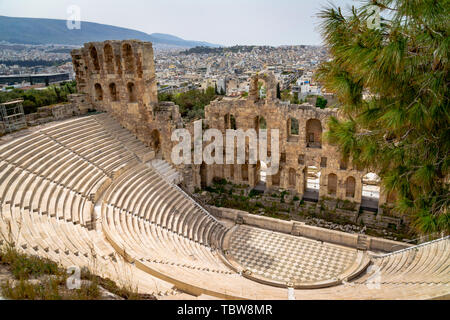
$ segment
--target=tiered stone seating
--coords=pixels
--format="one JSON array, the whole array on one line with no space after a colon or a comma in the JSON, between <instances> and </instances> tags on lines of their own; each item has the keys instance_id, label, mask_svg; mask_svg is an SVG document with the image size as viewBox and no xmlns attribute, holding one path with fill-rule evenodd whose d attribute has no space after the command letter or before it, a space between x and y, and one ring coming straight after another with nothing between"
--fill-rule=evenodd
<instances>
[{"instance_id":1,"label":"tiered stone seating","mask_svg":"<svg viewBox=\"0 0 450 320\"><path fill-rule=\"evenodd\" d=\"M170 183L177 184L181 182L181 177L179 173L167 162L163 160L157 159L150 161L151 166L168 180Z\"/></svg>"},{"instance_id":2,"label":"tiered stone seating","mask_svg":"<svg viewBox=\"0 0 450 320\"><path fill-rule=\"evenodd\" d=\"M101 233L90 231L86 228L92 221L94 210L93 196L100 190L105 183L109 183L114 172L127 164L138 162L139 158L131 149L127 149L101 125L101 119L97 121L96 117L88 117L65 122L36 131L0 146L0 243L13 242L20 249L29 253L49 258L66 266L92 267L94 263L101 268L103 274L119 281L124 280L121 274L128 268L134 269L132 274L138 274L141 279L133 280L132 285L137 285L142 292L157 294L174 294L173 285L146 274L125 262L104 239ZM136 144L132 135L128 133L130 144L143 155L154 154L141 143Z\"/></svg>"},{"instance_id":3,"label":"tiered stone seating","mask_svg":"<svg viewBox=\"0 0 450 320\"><path fill-rule=\"evenodd\" d=\"M72 266L87 267L99 275L108 277L122 285L129 284L139 287L140 292L159 295L167 295L169 299L197 298L258 299L288 299L287 289L256 282L237 273L222 250L225 239L233 236L235 230L229 230L175 185L179 178L177 172L162 160L153 161L155 154L108 115L102 114L62 122L42 127L0 145L0 244L13 241L18 249L59 262L66 267ZM449 295L449 238L385 256L376 256L371 259L372 266L363 275L357 275L366 261L362 259L346 265L335 286L330 288L294 290L296 299L429 299ZM251 257L247 257L248 264L252 264ZM255 240L259 231L255 230Z\"/></svg>"},{"instance_id":4,"label":"tiered stone seating","mask_svg":"<svg viewBox=\"0 0 450 320\"><path fill-rule=\"evenodd\" d=\"M151 160L155 157L155 153L147 147L139 140L135 136L131 135L129 131L124 128L115 120L110 116L106 114L99 114L94 119L107 131L118 141L119 141L124 148L138 157L142 162L146 162Z\"/></svg>"},{"instance_id":5,"label":"tiered stone seating","mask_svg":"<svg viewBox=\"0 0 450 320\"><path fill-rule=\"evenodd\" d=\"M374 266L380 270L381 274L381 282L384 284L413 284L417 283L426 284L438 284L444 282L450 282L450 238L448 237L443 239L388 255L374 258Z\"/></svg>"},{"instance_id":6,"label":"tiered stone seating","mask_svg":"<svg viewBox=\"0 0 450 320\"><path fill-rule=\"evenodd\" d=\"M114 170L124 164L136 159L136 157L132 152L128 152L121 144L118 140L114 139L109 132L102 127L95 119L83 119L82 124L75 121L69 125L63 125L62 128L58 126L43 130L43 133L55 142L63 146L67 149L94 166L102 170L106 175L110 176ZM69 135L67 132L69 129Z\"/></svg>"},{"instance_id":7,"label":"tiered stone seating","mask_svg":"<svg viewBox=\"0 0 450 320\"><path fill-rule=\"evenodd\" d=\"M144 261L164 263L172 263L202 270L209 270L221 273L230 272L217 258L212 252L220 245L221 239L226 229L211 216L204 212L190 199L186 197L175 187L170 185L162 176L149 166L144 164L130 170L122 175L106 193L103 199L102 214L105 231L113 239L117 246L122 247L127 253Z\"/></svg>"},{"instance_id":8,"label":"tiered stone seating","mask_svg":"<svg viewBox=\"0 0 450 320\"><path fill-rule=\"evenodd\" d=\"M287 291L251 281L235 273L218 268L220 255L209 255L200 245L200 250L198 244L208 247L212 243L207 234L216 234L204 230L203 226L213 224L204 222L211 220L188 198L184 198L183 194L174 186L169 184L162 175L149 166L141 165L123 174L110 188L104 198L102 206L103 227L108 238L116 249L137 265L140 269L173 283L179 288L190 293L205 294L220 298L279 299L287 299ZM447 270L447 275L440 273L433 283L413 282L399 283L381 280L379 289L373 289L370 285L375 271L368 272L358 280L349 284L314 290L295 290L295 294L298 299L382 299L431 298L448 293L448 248L441 245L442 250L432 249L440 257L432 264L441 270ZM367 264L366 260L358 259L340 276L342 283L355 277ZM393 274L400 276L404 269L394 269L390 264L377 269L378 263L376 258L375 267L370 269L382 273ZM429 280L425 266L421 263L423 277ZM399 253L398 261L407 260L406 253ZM220 236L219 245L224 237Z\"/></svg>"}]
</instances>

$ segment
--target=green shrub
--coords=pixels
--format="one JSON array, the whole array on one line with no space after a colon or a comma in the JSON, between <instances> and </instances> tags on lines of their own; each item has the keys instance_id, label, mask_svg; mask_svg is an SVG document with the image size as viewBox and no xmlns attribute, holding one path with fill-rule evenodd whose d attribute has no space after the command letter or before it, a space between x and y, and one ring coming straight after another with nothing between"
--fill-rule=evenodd
<instances>
[{"instance_id":1,"label":"green shrub","mask_svg":"<svg viewBox=\"0 0 450 320\"><path fill-rule=\"evenodd\" d=\"M5 249L1 250L0 255L0 263L5 265L9 265L12 273L17 280L27 280L33 277L38 277L44 275L60 275L61 271L57 264L49 260L33 256L29 256L20 253L10 246Z\"/></svg>"}]
</instances>

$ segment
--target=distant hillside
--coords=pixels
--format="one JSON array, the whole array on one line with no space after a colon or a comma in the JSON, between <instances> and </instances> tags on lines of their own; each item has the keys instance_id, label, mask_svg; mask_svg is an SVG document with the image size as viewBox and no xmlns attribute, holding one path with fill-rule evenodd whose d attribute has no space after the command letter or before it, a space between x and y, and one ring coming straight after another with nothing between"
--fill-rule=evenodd
<instances>
[{"instance_id":1,"label":"distant hillside","mask_svg":"<svg viewBox=\"0 0 450 320\"><path fill-rule=\"evenodd\" d=\"M205 42L185 40L171 35L158 33L150 34L134 30L96 23L82 22L80 30L69 30L66 25L66 20L27 18L20 18L0 16L0 41L6 41L11 43L30 44L52 44L75 45L81 45L87 42L111 40L115 40L136 39L144 41L149 41L156 45L190 48L198 46L217 47L219 46Z\"/></svg>"}]
</instances>

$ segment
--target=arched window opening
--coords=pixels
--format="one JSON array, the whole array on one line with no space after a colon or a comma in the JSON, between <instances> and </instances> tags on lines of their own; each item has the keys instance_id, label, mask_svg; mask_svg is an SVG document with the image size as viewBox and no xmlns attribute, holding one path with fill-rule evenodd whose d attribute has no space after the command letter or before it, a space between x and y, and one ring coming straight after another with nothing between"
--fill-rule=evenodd
<instances>
[{"instance_id":1,"label":"arched window opening","mask_svg":"<svg viewBox=\"0 0 450 320\"><path fill-rule=\"evenodd\" d=\"M112 102L113 101L118 101L119 99L118 100L117 88L115 84L116 83L111 83L109 86L110 94Z\"/></svg>"},{"instance_id":2,"label":"arched window opening","mask_svg":"<svg viewBox=\"0 0 450 320\"><path fill-rule=\"evenodd\" d=\"M95 86L95 99L98 101L103 101L103 90L100 84L98 83L96 83Z\"/></svg>"},{"instance_id":3,"label":"arched window opening","mask_svg":"<svg viewBox=\"0 0 450 320\"><path fill-rule=\"evenodd\" d=\"M114 74L114 55L112 46L110 44L106 44L104 48L104 56L105 58L106 70L108 74Z\"/></svg>"},{"instance_id":4,"label":"arched window opening","mask_svg":"<svg viewBox=\"0 0 450 320\"><path fill-rule=\"evenodd\" d=\"M134 83L128 83L127 87L128 91L129 102L133 103L137 102L136 94L135 91L135 87Z\"/></svg>"},{"instance_id":5,"label":"arched window opening","mask_svg":"<svg viewBox=\"0 0 450 320\"><path fill-rule=\"evenodd\" d=\"M150 146L155 152L157 155L161 150L161 137L159 131L155 129L155 130L152 131L151 136Z\"/></svg>"},{"instance_id":6,"label":"arched window opening","mask_svg":"<svg viewBox=\"0 0 450 320\"><path fill-rule=\"evenodd\" d=\"M224 126L225 130L229 129L231 128L230 121L230 114L226 114L224 117Z\"/></svg>"},{"instance_id":7,"label":"arched window opening","mask_svg":"<svg viewBox=\"0 0 450 320\"><path fill-rule=\"evenodd\" d=\"M235 117L232 115L230 115L230 129L233 130L237 130L237 123Z\"/></svg>"},{"instance_id":8,"label":"arched window opening","mask_svg":"<svg viewBox=\"0 0 450 320\"><path fill-rule=\"evenodd\" d=\"M310 166L305 168L304 173L304 199L309 201L316 202L318 201L319 197L320 181L321 173L319 169L314 166Z\"/></svg>"},{"instance_id":9,"label":"arched window opening","mask_svg":"<svg viewBox=\"0 0 450 320\"><path fill-rule=\"evenodd\" d=\"M367 211L378 212L379 201L380 195L380 183L381 179L377 174L373 173L368 173L363 177L362 182L362 199L361 208Z\"/></svg>"},{"instance_id":10,"label":"arched window opening","mask_svg":"<svg viewBox=\"0 0 450 320\"><path fill-rule=\"evenodd\" d=\"M134 73L135 66L134 65L134 61L133 52L132 48L130 44L124 44L123 47L123 55L125 67L125 73L131 74L129 73Z\"/></svg>"},{"instance_id":11,"label":"arched window opening","mask_svg":"<svg viewBox=\"0 0 450 320\"><path fill-rule=\"evenodd\" d=\"M354 198L355 197L356 181L354 177L348 177L346 181L346 197L350 198Z\"/></svg>"},{"instance_id":12,"label":"arched window opening","mask_svg":"<svg viewBox=\"0 0 450 320\"><path fill-rule=\"evenodd\" d=\"M287 133L288 141L291 142L298 142L299 128L299 122L297 119L293 118L289 118L287 122Z\"/></svg>"},{"instance_id":13,"label":"arched window opening","mask_svg":"<svg viewBox=\"0 0 450 320\"><path fill-rule=\"evenodd\" d=\"M100 71L100 66L98 56L98 54L96 49L93 45L90 49L90 55L94 68L95 71Z\"/></svg>"},{"instance_id":14,"label":"arched window opening","mask_svg":"<svg viewBox=\"0 0 450 320\"><path fill-rule=\"evenodd\" d=\"M322 146L322 126L320 121L316 119L311 119L307 121L306 130L306 139L307 147L310 148L321 148Z\"/></svg>"},{"instance_id":15,"label":"arched window opening","mask_svg":"<svg viewBox=\"0 0 450 320\"><path fill-rule=\"evenodd\" d=\"M259 122L259 128L263 130L265 130L269 127L267 127L267 123L264 117L260 117Z\"/></svg>"}]
</instances>

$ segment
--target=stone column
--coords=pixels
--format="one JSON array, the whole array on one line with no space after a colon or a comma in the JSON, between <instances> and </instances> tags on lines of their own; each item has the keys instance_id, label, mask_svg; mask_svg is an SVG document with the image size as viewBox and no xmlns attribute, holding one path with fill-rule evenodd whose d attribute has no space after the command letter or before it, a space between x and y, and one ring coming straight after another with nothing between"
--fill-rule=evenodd
<instances>
[{"instance_id":1,"label":"stone column","mask_svg":"<svg viewBox=\"0 0 450 320\"><path fill-rule=\"evenodd\" d=\"M378 209L378 216L382 216L384 212L383 208L387 203L388 192L386 190L383 186L380 186L380 191Z\"/></svg>"},{"instance_id":2,"label":"stone column","mask_svg":"<svg viewBox=\"0 0 450 320\"><path fill-rule=\"evenodd\" d=\"M322 173L320 177L319 186L319 199L328 196L328 175L326 174L326 170L324 173L322 170Z\"/></svg>"},{"instance_id":3,"label":"stone column","mask_svg":"<svg viewBox=\"0 0 450 320\"><path fill-rule=\"evenodd\" d=\"M361 204L362 200L362 177L358 177L360 178L356 179L355 194L354 202Z\"/></svg>"},{"instance_id":4,"label":"stone column","mask_svg":"<svg viewBox=\"0 0 450 320\"><path fill-rule=\"evenodd\" d=\"M338 174L338 180L337 187L336 196L338 199L345 200L346 198L346 187L345 183L346 179L341 177Z\"/></svg>"},{"instance_id":5,"label":"stone column","mask_svg":"<svg viewBox=\"0 0 450 320\"><path fill-rule=\"evenodd\" d=\"M266 178L266 187L267 189L271 189L272 187L272 175L267 175Z\"/></svg>"},{"instance_id":6,"label":"stone column","mask_svg":"<svg viewBox=\"0 0 450 320\"><path fill-rule=\"evenodd\" d=\"M249 182L250 187L254 188L257 184L258 183L257 178L257 166L255 165L249 165L248 173L249 177L249 179L248 184Z\"/></svg>"},{"instance_id":7,"label":"stone column","mask_svg":"<svg viewBox=\"0 0 450 320\"><path fill-rule=\"evenodd\" d=\"M280 188L283 189L289 189L289 171L287 167L283 166L281 167L280 165L280 171L281 169L280 176Z\"/></svg>"},{"instance_id":8,"label":"stone column","mask_svg":"<svg viewBox=\"0 0 450 320\"><path fill-rule=\"evenodd\" d=\"M235 179L237 182L241 183L243 179L242 178L242 166L240 165L234 165Z\"/></svg>"},{"instance_id":9,"label":"stone column","mask_svg":"<svg viewBox=\"0 0 450 320\"><path fill-rule=\"evenodd\" d=\"M305 184L304 169L302 169L297 171L296 181L297 187L296 186L297 191L300 195L304 195L305 191Z\"/></svg>"}]
</instances>

